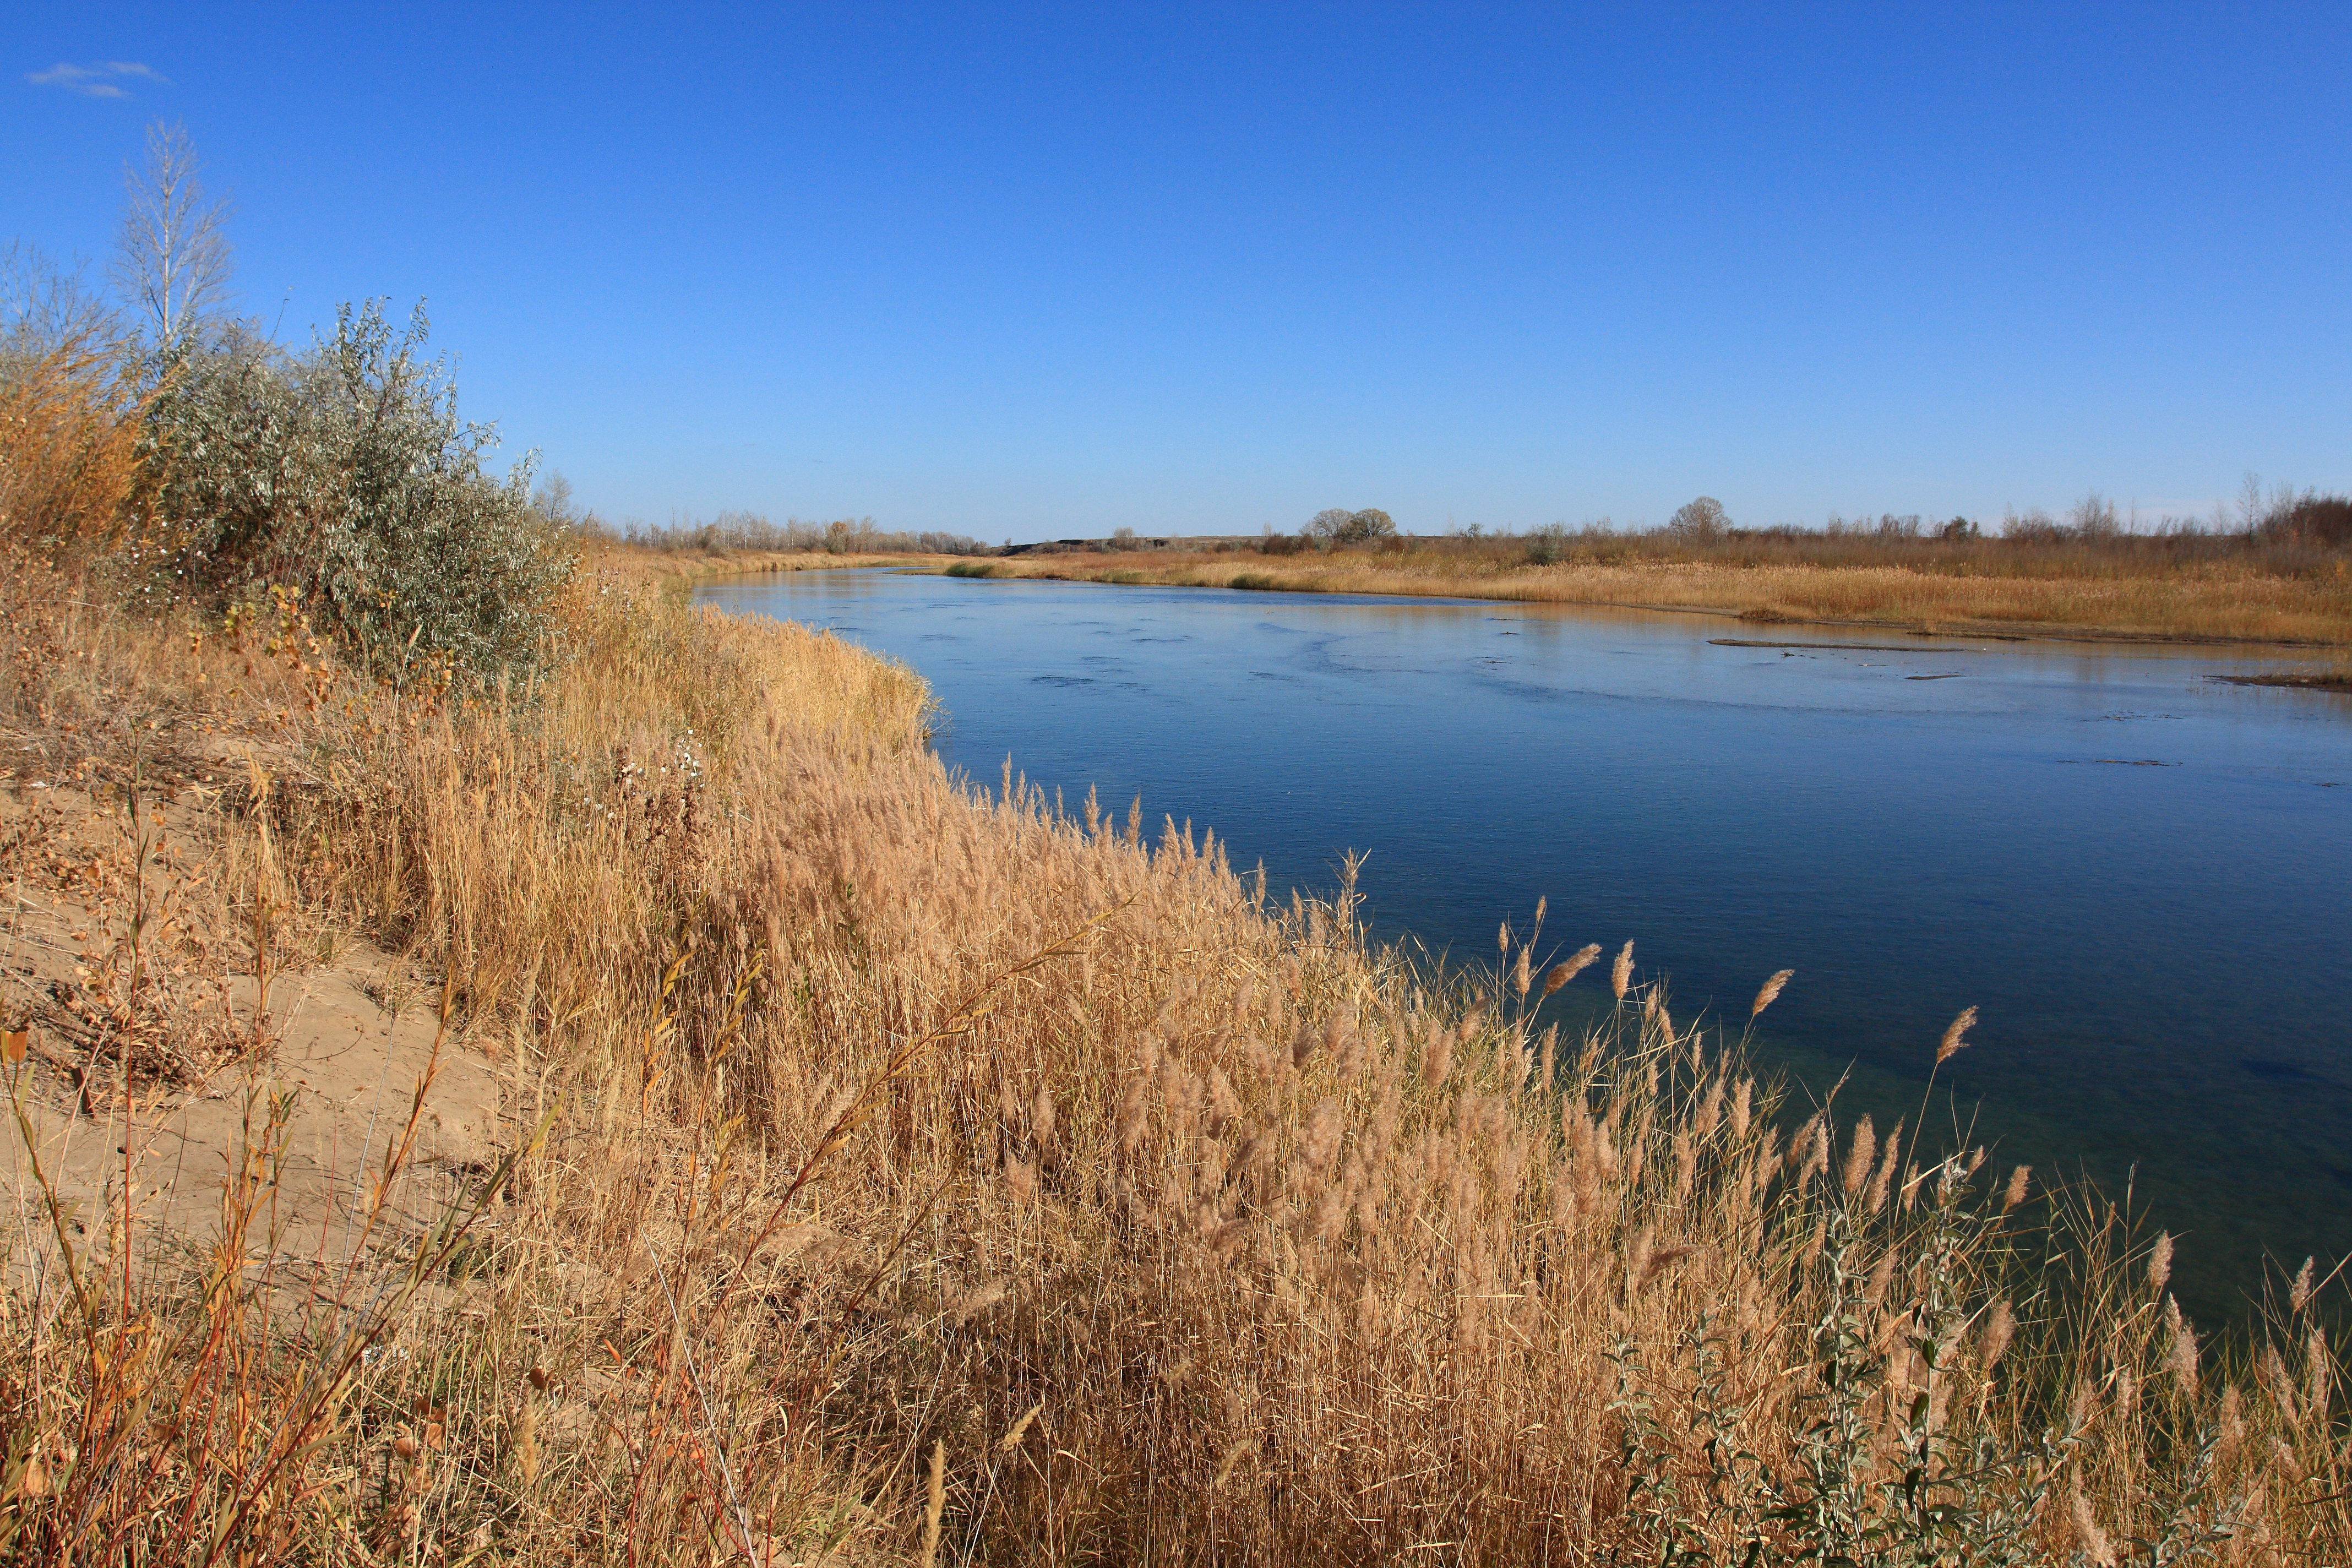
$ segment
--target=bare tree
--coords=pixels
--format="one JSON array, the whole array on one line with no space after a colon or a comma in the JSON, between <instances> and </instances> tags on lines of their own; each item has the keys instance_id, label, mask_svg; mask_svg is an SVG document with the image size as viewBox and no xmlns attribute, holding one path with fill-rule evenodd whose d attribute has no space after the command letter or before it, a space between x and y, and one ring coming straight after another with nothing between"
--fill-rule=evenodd
<instances>
[{"instance_id":1,"label":"bare tree","mask_svg":"<svg viewBox=\"0 0 2352 1568\"><path fill-rule=\"evenodd\" d=\"M2093 489L2069 510L2069 521L2074 531L2078 537L2092 539L2113 538L2120 532L2121 529L2115 504Z\"/></svg>"},{"instance_id":2,"label":"bare tree","mask_svg":"<svg viewBox=\"0 0 2352 1568\"><path fill-rule=\"evenodd\" d=\"M0 248L0 358L33 359L72 344L91 348L114 338L116 322L105 299L85 287L81 264L66 269L28 242L15 239Z\"/></svg>"},{"instance_id":3,"label":"bare tree","mask_svg":"<svg viewBox=\"0 0 2352 1568\"><path fill-rule=\"evenodd\" d=\"M201 163L184 125L157 122L148 129L146 169L126 171L126 196L113 274L121 292L152 324L157 351L169 351L226 301L233 267L233 250L226 230L233 210L226 199L208 200L200 177Z\"/></svg>"},{"instance_id":4,"label":"bare tree","mask_svg":"<svg viewBox=\"0 0 2352 1568\"><path fill-rule=\"evenodd\" d=\"M1721 503L1712 497L1701 496L1679 508L1666 525L1668 531L1679 537L1702 542L1717 539L1729 529L1730 521Z\"/></svg>"},{"instance_id":5,"label":"bare tree","mask_svg":"<svg viewBox=\"0 0 2352 1568\"><path fill-rule=\"evenodd\" d=\"M561 471L551 469L542 481L533 498L532 505L551 523L564 527L578 526L583 515L575 504L572 484Z\"/></svg>"}]
</instances>

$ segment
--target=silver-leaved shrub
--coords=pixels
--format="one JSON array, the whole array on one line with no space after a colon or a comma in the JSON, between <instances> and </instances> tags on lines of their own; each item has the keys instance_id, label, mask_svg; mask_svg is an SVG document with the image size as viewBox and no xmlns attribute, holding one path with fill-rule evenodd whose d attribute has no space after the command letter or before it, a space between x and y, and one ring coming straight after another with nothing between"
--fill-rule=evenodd
<instances>
[{"instance_id":1,"label":"silver-leaved shrub","mask_svg":"<svg viewBox=\"0 0 2352 1568\"><path fill-rule=\"evenodd\" d=\"M424 356L428 324L421 304L404 331L395 331L372 301L341 308L333 334L292 355L236 336L183 347L159 367L146 420L152 504L175 590L218 601L256 595L266 585L296 590L310 620L375 675L395 682L427 666L491 675L531 661L541 648L551 591L572 566L568 539L530 506L528 458L501 479L484 471L483 456L497 446L494 427L461 419L447 363Z\"/></svg>"}]
</instances>

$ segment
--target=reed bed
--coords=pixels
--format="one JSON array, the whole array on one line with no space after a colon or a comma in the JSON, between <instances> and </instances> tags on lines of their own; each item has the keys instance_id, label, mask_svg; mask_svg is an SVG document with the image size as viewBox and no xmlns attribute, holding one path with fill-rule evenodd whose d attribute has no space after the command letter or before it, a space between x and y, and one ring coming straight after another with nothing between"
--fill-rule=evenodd
<instances>
[{"instance_id":1,"label":"reed bed","mask_svg":"<svg viewBox=\"0 0 2352 1568\"><path fill-rule=\"evenodd\" d=\"M1675 1016L1662 983L1540 913L1502 939L1493 970L1436 977L1366 942L1351 900L1275 901L1203 832L951 776L923 744L929 697L916 677L820 634L698 612L615 556L577 574L556 616L563 647L541 677L466 700L331 681L187 640L185 628L15 599L16 647L50 639L90 656L11 668L15 728L128 742L116 710L247 723L267 783L223 796L215 822L232 900L283 901L257 949L334 921L412 954L436 980L450 1048L489 1053L511 1086L503 1163L457 1178L438 1215L355 1208L362 1245L293 1259L268 1242L273 1145L266 1068L215 1232L185 1247L103 1245L67 1285L83 1235L25 1191L0 1362L1 1537L16 1561L1057 1561L2335 1562L2352 1547L2338 1365L2308 1279L2284 1289L2265 1333L2226 1345L2181 1320L2166 1289L2170 1252L2092 1196L1788 1104L1722 1034ZM1612 987L1609 1020L1579 1038L1535 1029L1535 1003L1568 984ZM13 1095L62 1092L31 1056L8 1067ZM136 688L144 708L73 696Z\"/></svg>"},{"instance_id":2,"label":"reed bed","mask_svg":"<svg viewBox=\"0 0 2352 1568\"><path fill-rule=\"evenodd\" d=\"M930 697L914 674L816 632L700 612L663 584L675 562L593 550L546 604L541 657L499 683L369 681L343 664L284 589L218 611L135 590L153 578L64 523L126 516L134 474L87 464L103 427L12 446L0 609L0 732L11 789L0 876L40 875L59 780L127 845L119 874L84 876L83 984L123 999L86 1042L9 990L0 1059L16 1135L0 1298L0 1559L19 1563L1068 1562L2342 1563L2352 1552L2347 1419L2323 1275L2279 1282L2266 1322L2237 1340L2199 1332L2169 1296L2170 1240L2138 1235L2101 1198L1785 1100L1733 1035L1675 1016L1665 985L1599 931L1504 925L1492 967L1434 974L1367 941L1352 897L1276 900L1194 827L950 774L925 744ZM373 941L424 973L440 1025L420 1079L334 1179L325 1224L289 1224L295 1091L273 1061L272 979L331 957L341 936ZM418 1133L434 1078L461 1055L498 1073L506 1131L491 1155L425 1169ZM152 1190L128 1152L182 1097L236 1094L242 1131ZM40 1159L39 1115L124 1154L121 1179L79 1195ZM1602 1023L1571 1037L1537 1026L1543 997L1606 984ZM196 1040L186 1010L140 1000L185 984L221 998ZM167 814L201 867L174 871L157 846ZM213 1195L208 1223L163 1225L192 1188ZM1802 976L1762 976L1751 1017ZM1922 1059L1966 1048L1966 1016Z\"/></svg>"},{"instance_id":3,"label":"reed bed","mask_svg":"<svg viewBox=\"0 0 2352 1568\"><path fill-rule=\"evenodd\" d=\"M2200 554L2021 545L1999 540L1959 548L1916 541L1901 549L1843 550L1845 541L1827 540L1813 561L1801 547L1722 552L1624 550L1535 566L1514 555L1464 550L1344 551L1265 558L1236 553L1026 556L950 568L961 575L1044 577L1301 592L1433 596L1717 611L1760 622L1818 621L2001 634L2231 640L2342 646L2352 641L2352 567L2341 551Z\"/></svg>"}]
</instances>

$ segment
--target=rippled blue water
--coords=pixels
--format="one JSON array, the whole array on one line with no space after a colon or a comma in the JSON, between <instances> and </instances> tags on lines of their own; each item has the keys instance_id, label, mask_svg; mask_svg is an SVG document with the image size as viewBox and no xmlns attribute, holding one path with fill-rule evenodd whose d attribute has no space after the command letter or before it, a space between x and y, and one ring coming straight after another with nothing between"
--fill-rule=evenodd
<instances>
[{"instance_id":1,"label":"rippled blue water","mask_svg":"<svg viewBox=\"0 0 2352 1568\"><path fill-rule=\"evenodd\" d=\"M1969 1118L2007 1159L2090 1173L2184 1236L2179 1276L2194 1304L2219 1312L2270 1252L2294 1262L2352 1247L2352 700L2210 679L2262 667L2252 658L2085 644L1981 644L1802 627L1784 640L1848 647L1734 647L1709 640L1780 636L1716 617L1496 605L814 572L707 586L701 597L725 608L823 625L918 668L944 703L943 756L992 784L1003 761L1049 786L1213 828L1244 868L1262 860L1276 886L1329 887L1344 849L1368 853L1364 879L1377 929L1486 960L1506 915L1524 927L1539 894L1562 947L1633 939L1643 974L1667 973L1678 1016L1702 1005L1737 1021L1768 973L1799 972L1758 1033L1766 1055L1815 1091L1851 1070L1842 1106L1916 1116L1937 1038L1960 1007L1981 1007L1974 1041L1939 1077L1930 1131Z\"/></svg>"}]
</instances>

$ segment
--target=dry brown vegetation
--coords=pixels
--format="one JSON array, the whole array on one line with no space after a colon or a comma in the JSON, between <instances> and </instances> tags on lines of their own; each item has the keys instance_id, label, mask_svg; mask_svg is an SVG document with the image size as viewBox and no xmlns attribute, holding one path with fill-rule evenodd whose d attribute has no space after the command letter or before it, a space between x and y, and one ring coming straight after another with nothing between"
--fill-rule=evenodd
<instances>
[{"instance_id":1,"label":"dry brown vegetation","mask_svg":"<svg viewBox=\"0 0 2352 1568\"><path fill-rule=\"evenodd\" d=\"M4 737L16 787L71 773L134 834L156 781L227 736L244 759L235 788L189 792L214 942L185 960L235 991L346 931L404 956L432 981L446 1053L480 1052L505 1085L503 1152L407 1184L424 1089L394 1104L339 1219L293 1248L272 1223L286 1121L263 994L200 1068L252 1109L238 1145L172 1178L219 1192L214 1220L191 1234L147 1228L148 1168L75 1207L39 1173L17 1182L0 1348L0 1552L17 1562L1372 1561L1764 1563L2342 1562L2352 1544L2344 1398L2307 1274L2246 1346L2201 1340L2167 1294L2169 1242L2132 1237L2109 1206L1872 1129L1784 1107L1729 1041L1675 1017L1664 987L1576 933L1505 928L1492 973L1433 977L1367 943L1349 901L1276 903L1192 833L953 778L924 744L929 699L914 675L816 633L697 612L633 556L587 558L559 593L541 672L498 688L394 690L353 678L283 604L278 624L227 635L194 607L143 618L27 567L7 576ZM165 1111L172 1016L127 1010L100 1053L11 1000L8 1093L110 1131ZM142 872L84 889L106 924L97 952L135 986L166 921ZM1612 1021L1588 1038L1535 1032L1529 1005L1559 985L1608 984Z\"/></svg>"},{"instance_id":2,"label":"dry brown vegetation","mask_svg":"<svg viewBox=\"0 0 2352 1568\"><path fill-rule=\"evenodd\" d=\"M118 358L112 344L84 331L69 336L49 352L0 381L0 532L22 555L27 549L48 553L68 546L90 554L111 547L126 521L127 505L139 467L133 392L115 373Z\"/></svg>"},{"instance_id":3,"label":"dry brown vegetation","mask_svg":"<svg viewBox=\"0 0 2352 1568\"><path fill-rule=\"evenodd\" d=\"M2118 536L2098 539L1894 539L1790 531L1700 542L1656 534L1570 534L1531 552L1528 540L1398 539L1370 547L1260 555L1257 551L1097 552L1029 555L953 566L960 574L1226 586L1301 592L1433 595L1720 611L1751 620L1841 622L1981 633L2240 640L2340 645L2352 641L2352 555L2338 544L2259 544L2223 535Z\"/></svg>"}]
</instances>

